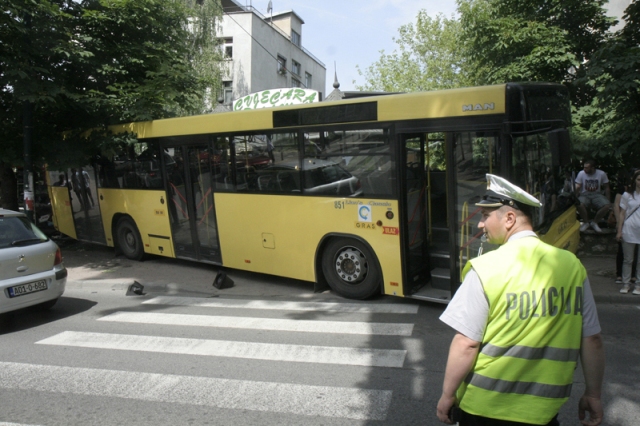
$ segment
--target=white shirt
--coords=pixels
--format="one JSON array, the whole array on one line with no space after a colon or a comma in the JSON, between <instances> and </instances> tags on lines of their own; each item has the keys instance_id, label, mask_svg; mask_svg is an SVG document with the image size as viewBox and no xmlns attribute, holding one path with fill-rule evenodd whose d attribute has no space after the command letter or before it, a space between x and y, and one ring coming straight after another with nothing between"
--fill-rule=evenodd
<instances>
[{"instance_id":1,"label":"white shirt","mask_svg":"<svg viewBox=\"0 0 640 426\"><path fill-rule=\"evenodd\" d=\"M465 336L477 342L481 342L487 325L489 314L489 302L479 277L472 267L466 275L460 287L442 315L440 316L440 320ZM588 278L583 281L583 337L594 335L601 331L595 303ZM514 240L525 237L537 237L533 231L523 231L511 236L507 243Z\"/></svg>"},{"instance_id":2,"label":"white shirt","mask_svg":"<svg viewBox=\"0 0 640 426\"><path fill-rule=\"evenodd\" d=\"M609 183L608 177L605 172L597 168L594 173L590 175L586 174L583 170L579 172L576 178L575 182L581 185L581 194L586 192L590 192L599 193L602 191L602 185Z\"/></svg>"},{"instance_id":3,"label":"white shirt","mask_svg":"<svg viewBox=\"0 0 640 426\"><path fill-rule=\"evenodd\" d=\"M636 244L640 244L640 193L636 192L632 195L626 191L621 197L619 207L625 211L626 215L622 230L622 237L624 242ZM634 212L637 207L639 209Z\"/></svg>"}]
</instances>

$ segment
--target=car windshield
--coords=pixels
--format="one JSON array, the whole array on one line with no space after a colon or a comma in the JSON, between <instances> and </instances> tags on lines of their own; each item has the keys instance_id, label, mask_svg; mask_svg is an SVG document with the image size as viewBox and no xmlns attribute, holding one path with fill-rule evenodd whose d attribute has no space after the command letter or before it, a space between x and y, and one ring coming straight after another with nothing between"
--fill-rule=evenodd
<instances>
[{"instance_id":1,"label":"car windshield","mask_svg":"<svg viewBox=\"0 0 640 426\"><path fill-rule=\"evenodd\" d=\"M40 243L48 240L45 234L41 231L25 217L12 217L0 216L0 248L30 245Z\"/></svg>"}]
</instances>

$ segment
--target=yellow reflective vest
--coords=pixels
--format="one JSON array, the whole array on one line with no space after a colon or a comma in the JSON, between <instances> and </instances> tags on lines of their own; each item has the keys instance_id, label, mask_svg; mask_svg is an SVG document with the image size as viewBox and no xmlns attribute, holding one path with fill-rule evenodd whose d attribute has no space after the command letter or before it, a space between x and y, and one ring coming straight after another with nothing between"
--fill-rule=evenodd
<instances>
[{"instance_id":1,"label":"yellow reflective vest","mask_svg":"<svg viewBox=\"0 0 640 426\"><path fill-rule=\"evenodd\" d=\"M489 316L480 351L471 372L460 387L457 394L462 409L471 414L505 420L533 424L547 424L558 412L570 395L573 375L579 354L582 336L583 283L587 274L580 261L570 252L553 247L534 237L525 237L507 243L496 250L469 261L465 267L463 277L472 266L480 278L489 302Z\"/></svg>"}]
</instances>

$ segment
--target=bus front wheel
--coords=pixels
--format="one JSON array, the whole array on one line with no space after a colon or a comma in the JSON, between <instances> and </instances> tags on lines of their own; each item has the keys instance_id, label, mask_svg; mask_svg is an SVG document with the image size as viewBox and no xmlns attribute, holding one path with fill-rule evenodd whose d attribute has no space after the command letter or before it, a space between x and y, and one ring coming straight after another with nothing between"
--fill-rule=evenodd
<instances>
[{"instance_id":1,"label":"bus front wheel","mask_svg":"<svg viewBox=\"0 0 640 426\"><path fill-rule=\"evenodd\" d=\"M381 276L374 254L367 246L357 240L345 238L331 240L324 250L322 260L323 273L330 287L339 294L347 298L356 299L365 299L370 297L380 290Z\"/></svg>"},{"instance_id":2,"label":"bus front wheel","mask_svg":"<svg viewBox=\"0 0 640 426\"><path fill-rule=\"evenodd\" d=\"M142 260L144 253L144 248L140 234L135 224L131 219L124 217L117 222L116 229L116 239L118 247L125 256L126 257L133 260Z\"/></svg>"}]
</instances>

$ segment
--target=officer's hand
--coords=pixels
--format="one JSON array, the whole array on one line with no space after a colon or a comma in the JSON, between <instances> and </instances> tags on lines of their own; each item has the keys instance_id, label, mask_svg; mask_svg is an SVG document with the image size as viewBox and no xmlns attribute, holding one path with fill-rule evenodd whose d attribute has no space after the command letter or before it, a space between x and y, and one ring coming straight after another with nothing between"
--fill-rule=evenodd
<instances>
[{"instance_id":1,"label":"officer's hand","mask_svg":"<svg viewBox=\"0 0 640 426\"><path fill-rule=\"evenodd\" d=\"M600 425L603 419L603 407L600 399L598 398L583 395L579 402L579 418L583 425L591 426L595 426ZM590 413L589 414L589 420L586 419L586 412Z\"/></svg>"},{"instance_id":2,"label":"officer's hand","mask_svg":"<svg viewBox=\"0 0 640 426\"><path fill-rule=\"evenodd\" d=\"M456 397L449 397L443 394L440 399L437 406L437 415L440 421L447 424L453 424L449 417L449 412L450 410L456 402Z\"/></svg>"}]
</instances>

